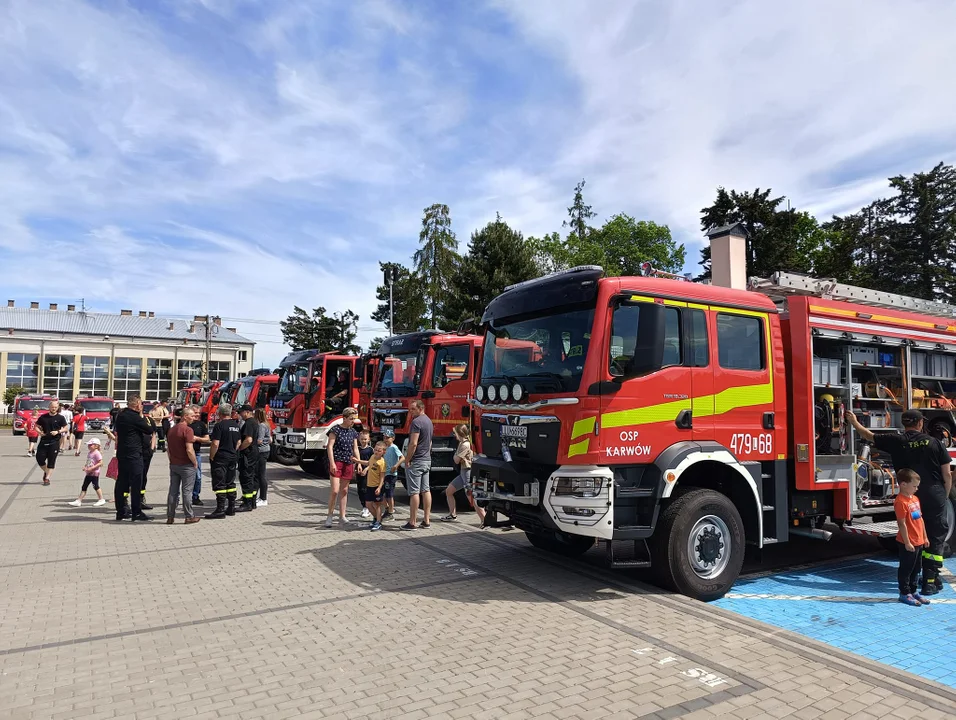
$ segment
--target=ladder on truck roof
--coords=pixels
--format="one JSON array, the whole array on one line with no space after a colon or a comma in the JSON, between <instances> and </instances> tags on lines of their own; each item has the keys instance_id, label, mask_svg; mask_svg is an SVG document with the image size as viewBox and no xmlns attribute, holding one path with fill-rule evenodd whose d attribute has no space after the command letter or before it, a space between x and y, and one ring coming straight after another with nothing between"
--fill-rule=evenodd
<instances>
[{"instance_id":1,"label":"ladder on truck roof","mask_svg":"<svg viewBox=\"0 0 956 720\"><path fill-rule=\"evenodd\" d=\"M772 298L782 298L795 295L807 295L870 306L910 311L940 317L956 317L956 306L944 303L838 283L832 279L821 279L795 273L776 272L768 279L752 277L749 282L751 290L765 294Z\"/></svg>"}]
</instances>

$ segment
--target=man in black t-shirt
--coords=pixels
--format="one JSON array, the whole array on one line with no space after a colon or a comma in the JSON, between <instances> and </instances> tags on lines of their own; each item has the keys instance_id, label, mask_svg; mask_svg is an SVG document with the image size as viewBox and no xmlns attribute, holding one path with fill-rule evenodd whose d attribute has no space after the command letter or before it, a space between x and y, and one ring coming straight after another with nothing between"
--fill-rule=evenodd
<instances>
[{"instance_id":1,"label":"man in black t-shirt","mask_svg":"<svg viewBox=\"0 0 956 720\"><path fill-rule=\"evenodd\" d=\"M203 505L200 498L202 475L202 458L201 453L203 445L209 445L208 428L205 422L199 420L201 409L200 405L192 405L196 419L190 426L193 431L195 439L194 445L194 449L197 461L196 479L193 490L193 497L192 501L193 505Z\"/></svg>"},{"instance_id":2,"label":"man in black t-shirt","mask_svg":"<svg viewBox=\"0 0 956 720\"><path fill-rule=\"evenodd\" d=\"M924 417L917 410L908 410L902 413L903 433L874 433L860 424L853 413L848 413L848 419L863 439L874 444L876 448L890 454L894 470L898 473L902 469L907 468L916 472L921 480L917 493L929 543L922 551L922 564L923 574L921 594L928 595L937 593L943 586L939 576L943 560L942 554L947 528L945 514L946 505L952 485L949 454L939 441L923 432Z\"/></svg>"},{"instance_id":3,"label":"man in black t-shirt","mask_svg":"<svg viewBox=\"0 0 956 720\"><path fill-rule=\"evenodd\" d=\"M49 486L60 448L60 443L67 430L67 421L60 413L59 401L52 401L49 406L48 413L38 418L36 424L40 436L36 452L36 462L44 471L42 485Z\"/></svg>"},{"instance_id":4,"label":"man in black t-shirt","mask_svg":"<svg viewBox=\"0 0 956 720\"><path fill-rule=\"evenodd\" d=\"M259 425L254 416L254 409L251 405L245 404L238 409L242 423L241 430L241 439L239 447L239 474L242 491L242 502L239 511L244 512L256 509L256 499L258 492L258 484L256 480L256 469L258 461L258 439Z\"/></svg>"},{"instance_id":5,"label":"man in black t-shirt","mask_svg":"<svg viewBox=\"0 0 956 720\"><path fill-rule=\"evenodd\" d=\"M218 407L218 420L210 435L210 460L213 489L216 495L217 505L216 510L204 517L208 519L219 519L235 514L237 451L240 441L240 430L238 422L232 419L232 405L224 404Z\"/></svg>"}]
</instances>

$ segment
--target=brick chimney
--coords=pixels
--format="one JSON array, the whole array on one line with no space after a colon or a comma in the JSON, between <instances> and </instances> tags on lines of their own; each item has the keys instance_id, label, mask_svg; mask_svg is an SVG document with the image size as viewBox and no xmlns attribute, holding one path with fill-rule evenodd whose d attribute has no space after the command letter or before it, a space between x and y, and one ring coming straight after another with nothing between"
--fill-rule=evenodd
<instances>
[{"instance_id":1,"label":"brick chimney","mask_svg":"<svg viewBox=\"0 0 956 720\"><path fill-rule=\"evenodd\" d=\"M7 307L10 308L11 308L15 307L15 301L13 300L8 300L8 304Z\"/></svg>"},{"instance_id":2,"label":"brick chimney","mask_svg":"<svg viewBox=\"0 0 956 720\"><path fill-rule=\"evenodd\" d=\"M222 323L221 321L221 317L217 316L213 316L212 321L214 324L221 327Z\"/></svg>"},{"instance_id":3,"label":"brick chimney","mask_svg":"<svg viewBox=\"0 0 956 720\"><path fill-rule=\"evenodd\" d=\"M741 222L721 227L713 228L706 233L711 243L711 268L712 284L716 286L745 290L747 286L747 260L746 253L747 229Z\"/></svg>"},{"instance_id":4,"label":"brick chimney","mask_svg":"<svg viewBox=\"0 0 956 720\"><path fill-rule=\"evenodd\" d=\"M39 307L39 303L37 302L31 302L30 305L30 309L38 309Z\"/></svg>"},{"instance_id":5,"label":"brick chimney","mask_svg":"<svg viewBox=\"0 0 956 720\"><path fill-rule=\"evenodd\" d=\"M155 317L155 313L153 311L149 311L148 313L148 317L150 318L154 318Z\"/></svg>"},{"instance_id":6,"label":"brick chimney","mask_svg":"<svg viewBox=\"0 0 956 720\"><path fill-rule=\"evenodd\" d=\"M50 303L49 306L49 310L54 311L58 310L58 304L56 303Z\"/></svg>"},{"instance_id":7,"label":"brick chimney","mask_svg":"<svg viewBox=\"0 0 956 720\"><path fill-rule=\"evenodd\" d=\"M237 333L237 329L233 327L226 327L225 329L228 331L235 333Z\"/></svg>"},{"instance_id":8,"label":"brick chimney","mask_svg":"<svg viewBox=\"0 0 956 720\"><path fill-rule=\"evenodd\" d=\"M147 312L145 311L139 311L138 316L141 318L146 318L147 316Z\"/></svg>"},{"instance_id":9,"label":"brick chimney","mask_svg":"<svg viewBox=\"0 0 956 720\"><path fill-rule=\"evenodd\" d=\"M132 316L132 310L126 309L121 309L120 314L122 316Z\"/></svg>"},{"instance_id":10,"label":"brick chimney","mask_svg":"<svg viewBox=\"0 0 956 720\"><path fill-rule=\"evenodd\" d=\"M168 329L169 331L173 331L175 328L175 326L174 322L170 321L168 325Z\"/></svg>"},{"instance_id":11,"label":"brick chimney","mask_svg":"<svg viewBox=\"0 0 956 720\"><path fill-rule=\"evenodd\" d=\"M70 312L74 312L75 310L75 305L71 305L73 304L67 306L67 311Z\"/></svg>"},{"instance_id":12,"label":"brick chimney","mask_svg":"<svg viewBox=\"0 0 956 720\"><path fill-rule=\"evenodd\" d=\"M205 322L206 318L207 317L203 316L196 315L194 318L193 322Z\"/></svg>"}]
</instances>

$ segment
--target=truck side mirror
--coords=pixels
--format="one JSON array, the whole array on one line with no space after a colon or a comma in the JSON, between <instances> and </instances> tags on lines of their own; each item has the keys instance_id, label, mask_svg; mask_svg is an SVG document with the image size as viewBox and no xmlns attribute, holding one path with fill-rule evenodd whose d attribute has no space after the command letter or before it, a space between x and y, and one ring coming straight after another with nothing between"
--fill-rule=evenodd
<instances>
[{"instance_id":1,"label":"truck side mirror","mask_svg":"<svg viewBox=\"0 0 956 720\"><path fill-rule=\"evenodd\" d=\"M622 380L626 380L646 375L658 371L663 365L663 357L666 322L665 315L666 309L664 305L656 303L642 303L640 307L634 355L626 365Z\"/></svg>"},{"instance_id":2,"label":"truck side mirror","mask_svg":"<svg viewBox=\"0 0 956 720\"><path fill-rule=\"evenodd\" d=\"M361 389L363 386L363 382L361 379L357 379L353 381L352 386L355 389Z\"/></svg>"}]
</instances>

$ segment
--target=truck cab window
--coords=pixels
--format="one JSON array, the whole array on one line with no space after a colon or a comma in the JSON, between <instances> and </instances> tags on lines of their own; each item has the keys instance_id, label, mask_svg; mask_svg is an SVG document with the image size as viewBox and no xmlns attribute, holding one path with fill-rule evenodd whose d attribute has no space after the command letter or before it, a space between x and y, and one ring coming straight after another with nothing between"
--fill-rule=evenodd
<instances>
[{"instance_id":1,"label":"truck cab window","mask_svg":"<svg viewBox=\"0 0 956 720\"><path fill-rule=\"evenodd\" d=\"M612 376L623 376L629 362L634 356L640 317L640 305L620 305L615 310L613 316L610 348L609 369ZM678 365L682 363L683 350L680 329L680 313L677 308L668 307L665 311L665 329L663 359L663 367Z\"/></svg>"},{"instance_id":2,"label":"truck cab window","mask_svg":"<svg viewBox=\"0 0 956 720\"><path fill-rule=\"evenodd\" d=\"M433 370L432 386L437 389L445 387L448 383L468 376L469 370L469 362L471 351L471 345L460 344L443 347L436 352Z\"/></svg>"},{"instance_id":3,"label":"truck cab window","mask_svg":"<svg viewBox=\"0 0 956 720\"><path fill-rule=\"evenodd\" d=\"M709 357L709 349L707 325L707 316L702 310L692 309L686 314L690 319L690 332L689 334L691 342L690 354L691 364L694 367L706 367L710 364Z\"/></svg>"},{"instance_id":4,"label":"truck cab window","mask_svg":"<svg viewBox=\"0 0 956 720\"><path fill-rule=\"evenodd\" d=\"M717 317L717 339L719 363L722 368L729 369L758 371L766 368L765 346L763 340L763 322L761 318L720 312Z\"/></svg>"}]
</instances>

